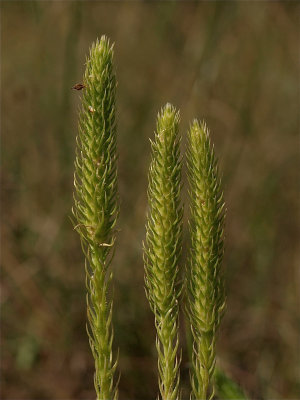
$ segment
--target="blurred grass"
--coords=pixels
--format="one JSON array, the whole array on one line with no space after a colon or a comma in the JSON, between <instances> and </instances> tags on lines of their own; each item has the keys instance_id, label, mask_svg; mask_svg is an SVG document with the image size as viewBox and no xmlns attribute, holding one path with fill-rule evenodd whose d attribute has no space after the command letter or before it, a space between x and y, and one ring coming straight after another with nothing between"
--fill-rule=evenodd
<instances>
[{"instance_id":1,"label":"blurred grass","mask_svg":"<svg viewBox=\"0 0 300 400\"><path fill-rule=\"evenodd\" d=\"M118 80L119 182L121 201L120 229L115 260L115 343L120 347L120 399L149 399L156 395L156 361L153 319L144 295L141 243L144 237L147 176L150 149L148 138L152 137L157 110L168 100L181 109L183 134L193 116L205 118L210 126L224 176L227 207L226 248L225 261L228 298L227 313L220 330L219 363L254 399L296 399L299 395L299 300L297 292L299 256L299 185L299 28L298 24L299 2L268 2L177 2L20 2L1 2L1 52L2 206L2 352L2 399L67 399L94 398L92 377L93 365L85 331L85 295L83 258L77 237L68 218L72 204L74 147L80 94L69 89L82 78L85 59L90 43L105 32L114 42ZM188 393L188 358L184 349L182 372L185 398Z\"/></svg>"}]
</instances>

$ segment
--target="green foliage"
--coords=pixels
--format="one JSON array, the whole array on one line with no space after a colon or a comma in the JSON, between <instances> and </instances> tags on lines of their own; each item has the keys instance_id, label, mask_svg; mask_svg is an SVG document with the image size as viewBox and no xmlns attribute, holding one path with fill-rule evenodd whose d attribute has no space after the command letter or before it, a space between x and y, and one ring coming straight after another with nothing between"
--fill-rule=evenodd
<instances>
[{"instance_id":1,"label":"green foliage","mask_svg":"<svg viewBox=\"0 0 300 400\"><path fill-rule=\"evenodd\" d=\"M79 233L86 258L86 270L88 329L90 344L95 361L95 375L94 382L98 400L116 399L118 395L117 385L113 382L117 361L113 362L112 349L113 336L112 327L112 302L107 294L112 276L109 269L112 258L115 239L115 226L118 212L117 189L115 102L116 81L113 69L113 48L105 36L99 41L92 45L86 67L83 89L82 108L80 114L74 180L75 189L73 213L76 219L76 229ZM149 172L148 202L149 208L144 251L146 293L154 315L157 333L156 344L158 356L159 389L162 400L174 400L180 398L179 387L180 383L178 349L179 345L178 302L182 286L178 281L179 261L181 253L183 208L180 201L181 177L180 137L178 133L179 113L172 105L167 104L158 115L155 139L151 144L152 156ZM224 205L214 152L210 144L208 131L204 123L194 121L189 132L187 159L190 193L191 218L190 222L191 248L187 272L188 310L194 342L193 349L191 383L195 399L211 399L214 394L212 380L215 364L215 348L216 334L224 307L224 290L220 267L223 253L223 239Z\"/></svg>"},{"instance_id":2,"label":"green foliage","mask_svg":"<svg viewBox=\"0 0 300 400\"><path fill-rule=\"evenodd\" d=\"M162 400L178 399L179 373L179 363L177 356L178 344L178 299L180 292L178 281L178 264L181 251L182 229L182 218L183 210L180 204L181 172L181 163L179 151L180 140L178 136L179 113L168 103L158 116L155 141L151 142L152 150L152 159L149 172L149 179L148 196L149 208L146 238L146 243L144 247L145 273L145 281L149 302L155 317L155 324L157 332L156 344L158 356L159 386Z\"/></svg>"},{"instance_id":3,"label":"green foliage","mask_svg":"<svg viewBox=\"0 0 300 400\"><path fill-rule=\"evenodd\" d=\"M121 284L113 283L120 303L118 311L114 300L113 315L115 338L121 337L117 347L122 347L122 398L150 400L153 387L152 360L149 356L152 333L149 327L149 315L141 298L141 265L139 248L136 242L144 226L143 210L145 206L145 171L149 167L147 142L152 112L168 95L174 104L183 104L182 121L199 106L213 125L216 150L224 160L224 182L229 189L231 215L235 219L226 223L226 286L231 305L226 319L221 323L219 335L226 333L220 348L225 365L233 365L240 381L245 380L253 398L274 399L297 399L300 393L299 364L299 309L296 299L299 291L295 277L299 269L296 254L300 252L298 213L299 209L299 127L298 64L295 59L299 45L298 2L253 2L152 2L133 2L117 12L115 2L29 2L1 1L2 75L4 84L1 91L3 111L1 121L3 142L2 161L2 326L2 382L0 399L37 398L95 399L89 373L93 368L93 359L83 351L85 313L81 299L83 274L79 241L65 218L70 208L70 182L73 171L73 141L77 98L84 93L71 90L82 70L84 49L103 27L109 27L117 46L118 79L121 83L117 95L121 113L122 126L118 140L122 166L123 228L117 236L118 273ZM36 353L25 372L17 370L23 367L23 346ZM256 358L244 342L246 336L255 346ZM37 347L26 343L29 336L36 339ZM254 371L256 379L248 379L245 371ZM184 391L187 384L184 369L181 381ZM55 377L54 385L49 378L49 372ZM284 328L277 331L274 325ZM56 362L65 358L68 362Z\"/></svg>"},{"instance_id":4,"label":"green foliage","mask_svg":"<svg viewBox=\"0 0 300 400\"><path fill-rule=\"evenodd\" d=\"M191 380L193 396L197 399L213 398L214 393L212 382L216 359L215 350L216 334L225 305L224 288L220 267L223 254L223 243L224 205L217 165L213 148L210 143L209 133L205 123L195 120L190 128L188 136L187 164L190 189L189 193L191 214L190 221L191 246L187 271L188 305L188 312L194 341L193 346L192 369Z\"/></svg>"},{"instance_id":5,"label":"green foliage","mask_svg":"<svg viewBox=\"0 0 300 400\"><path fill-rule=\"evenodd\" d=\"M112 358L112 346L113 336L111 324L112 312L112 301L108 299L107 292L111 276L109 269L115 237L114 229L118 212L117 196L116 147L115 98L116 79L113 69L113 47L104 35L92 45L86 65L82 103L79 121L79 134L77 138L77 150L75 164L75 176L74 180L75 190L75 205L73 211L77 223L76 228L80 235L86 260L87 310L89 325L88 331L91 349L95 360L95 373L94 382L98 400L105 400L117 397L117 389L114 384L113 377L116 365Z\"/></svg>"}]
</instances>

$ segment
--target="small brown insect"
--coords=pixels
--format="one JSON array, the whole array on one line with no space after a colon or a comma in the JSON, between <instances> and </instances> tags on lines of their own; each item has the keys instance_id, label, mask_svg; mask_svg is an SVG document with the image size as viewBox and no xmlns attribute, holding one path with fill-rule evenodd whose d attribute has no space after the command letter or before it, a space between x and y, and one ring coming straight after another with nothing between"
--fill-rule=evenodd
<instances>
[{"instance_id":1,"label":"small brown insect","mask_svg":"<svg viewBox=\"0 0 300 400\"><path fill-rule=\"evenodd\" d=\"M76 84L71 88L77 90L81 90L86 87L85 85L81 83L78 83Z\"/></svg>"}]
</instances>

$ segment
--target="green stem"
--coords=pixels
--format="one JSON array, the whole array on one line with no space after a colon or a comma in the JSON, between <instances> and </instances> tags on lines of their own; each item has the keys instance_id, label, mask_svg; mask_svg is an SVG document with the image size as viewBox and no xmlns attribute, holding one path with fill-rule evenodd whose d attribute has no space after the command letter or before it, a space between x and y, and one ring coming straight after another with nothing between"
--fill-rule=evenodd
<instances>
[{"instance_id":1,"label":"green stem","mask_svg":"<svg viewBox=\"0 0 300 400\"><path fill-rule=\"evenodd\" d=\"M223 253L223 241L224 209L223 195L213 148L210 143L208 130L205 124L195 120L190 129L187 156L187 161L190 191L190 206L191 212L190 223L191 245L187 274L188 284L188 312L194 341L193 349L191 383L194 399L210 399L214 396L213 375L216 361L215 348L216 335L225 304L224 285L221 270L221 264Z\"/></svg>"},{"instance_id":2,"label":"green stem","mask_svg":"<svg viewBox=\"0 0 300 400\"><path fill-rule=\"evenodd\" d=\"M178 131L179 115L173 106L167 104L158 116L155 140L152 144L152 159L149 172L149 185L148 190L149 210L147 226L145 253L145 280L149 302L155 317L157 336L156 344L158 355L159 387L162 400L171 400L179 398L179 360L177 359L178 341L178 300L180 289L178 285L178 262L181 251L182 221L182 209L180 202L181 163L179 155L179 144Z\"/></svg>"},{"instance_id":3,"label":"green stem","mask_svg":"<svg viewBox=\"0 0 300 400\"><path fill-rule=\"evenodd\" d=\"M80 235L86 259L87 313L89 323L88 332L91 349L95 360L95 370L94 383L98 400L106 400L116 398L118 393L114 383L114 374L117 362L113 362L112 351L113 334L111 321L112 317L112 303L107 294L111 278L109 267L111 262L113 245L115 240L115 233L114 229L118 215L117 191L115 101L116 80L113 70L113 48L105 36L92 45L85 72L82 105L79 121L79 134L77 140L77 150L75 164L75 205L73 211L76 221L76 229Z\"/></svg>"}]
</instances>

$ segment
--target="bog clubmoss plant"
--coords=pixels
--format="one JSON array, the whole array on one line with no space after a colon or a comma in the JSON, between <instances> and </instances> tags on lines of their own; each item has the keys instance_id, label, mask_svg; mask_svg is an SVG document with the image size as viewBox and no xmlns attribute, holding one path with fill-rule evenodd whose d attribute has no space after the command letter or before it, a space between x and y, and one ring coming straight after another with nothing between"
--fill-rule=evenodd
<instances>
[{"instance_id":1,"label":"bog clubmoss plant","mask_svg":"<svg viewBox=\"0 0 300 400\"><path fill-rule=\"evenodd\" d=\"M110 269L115 241L115 227L118 213L115 105L116 80L113 65L113 47L104 35L92 45L87 61L83 84L74 85L74 89L83 91L82 106L79 118L74 183L75 187L73 212L75 228L79 233L86 262L87 309L89 342L95 361L94 383L98 400L116 399L118 395L117 383L113 380L117 363L113 356L112 301L109 294L112 276ZM191 376L192 398L204 400L212 399L214 395L214 377L216 384L216 391L219 396L246 398L238 386L219 370L215 372L216 352L215 348L217 332L225 305L224 286L221 268L223 247L224 203L217 163L205 123L194 120L188 133L187 162L190 210L190 235L191 243L184 284L187 289L187 313L193 339ZM144 248L145 282L147 297L154 315L157 334L156 341L158 360L158 382L161 400L176 400L180 398L180 373L178 303L183 284L178 278L181 252L183 208L180 201L182 160L180 154L180 137L178 133L179 113L172 105L167 104L158 115L155 139L151 142L152 158L149 171L148 199L149 207Z\"/></svg>"},{"instance_id":2,"label":"bog clubmoss plant","mask_svg":"<svg viewBox=\"0 0 300 400\"><path fill-rule=\"evenodd\" d=\"M148 219L146 227L146 243L144 247L145 275L146 290L150 305L155 317L155 323L157 334L156 344L158 356L159 388L162 400L171 400L179 398L179 362L177 354L178 350L178 301L180 290L178 282L179 257L181 252L182 218L183 209L180 203L181 173L181 163L179 151L180 142L178 132L179 114L172 105L167 104L158 116L156 133L154 142L151 142L152 152L152 158L149 173L148 199L149 205Z\"/></svg>"},{"instance_id":3,"label":"bog clubmoss plant","mask_svg":"<svg viewBox=\"0 0 300 400\"><path fill-rule=\"evenodd\" d=\"M83 92L82 107L79 118L79 133L77 139L77 147L75 165L75 176L74 180L75 190L73 214L76 220L75 227L80 236L86 260L86 272L88 331L90 344L95 361L95 370L94 383L98 400L105 400L117 398L117 388L114 382L114 374L116 366L112 356L112 347L113 335L111 322L112 318L112 302L108 297L108 287L112 276L109 270L115 238L115 226L118 212L117 191L115 100L116 80L113 68L113 47L104 35L92 45L87 61L83 84L81 88Z\"/></svg>"},{"instance_id":4,"label":"bog clubmoss plant","mask_svg":"<svg viewBox=\"0 0 300 400\"><path fill-rule=\"evenodd\" d=\"M189 195L191 215L190 220L190 226L191 246L187 272L188 304L188 314L190 321L193 338L193 351L191 380L192 394L195 399L212 399L214 394L213 377L216 359L215 347L216 341L216 336L225 305L224 286L221 270L221 264L223 253L224 204L217 164L213 147L210 142L208 130L204 122L200 123L196 120L191 125L188 136L187 162L189 183Z\"/></svg>"}]
</instances>

